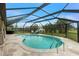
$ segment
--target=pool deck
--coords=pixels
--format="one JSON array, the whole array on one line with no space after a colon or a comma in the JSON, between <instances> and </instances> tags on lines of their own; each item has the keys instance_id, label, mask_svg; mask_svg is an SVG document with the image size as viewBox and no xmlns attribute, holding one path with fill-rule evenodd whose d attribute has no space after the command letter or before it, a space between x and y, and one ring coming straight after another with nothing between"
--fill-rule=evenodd
<instances>
[{"instance_id":1,"label":"pool deck","mask_svg":"<svg viewBox=\"0 0 79 59\"><path fill-rule=\"evenodd\" d=\"M38 52L30 51L30 47L29 50L25 49L21 46L19 42L20 42L19 38L16 37L16 34L11 34L13 35L6 35L5 44L2 46L0 46L0 55L3 56L79 56L79 43L76 42L66 38L59 37L57 38L61 38L62 42L63 40L65 44L64 43L64 47L63 46L59 48L58 47L58 51L56 48L56 51L52 50L50 51L52 52ZM64 50L62 49L64 48ZM57 36L56 35L56 37L57 37Z\"/></svg>"}]
</instances>

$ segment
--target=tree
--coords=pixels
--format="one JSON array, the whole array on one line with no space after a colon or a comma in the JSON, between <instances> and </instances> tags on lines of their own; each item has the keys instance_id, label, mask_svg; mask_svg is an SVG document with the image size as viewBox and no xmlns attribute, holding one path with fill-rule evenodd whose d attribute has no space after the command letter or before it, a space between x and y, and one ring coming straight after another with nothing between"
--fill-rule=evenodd
<instances>
[{"instance_id":1,"label":"tree","mask_svg":"<svg viewBox=\"0 0 79 59\"><path fill-rule=\"evenodd\" d=\"M66 25L71 26L69 24L71 23L69 21L61 20L60 19L56 22L55 26L56 25L59 32L60 33L64 33L65 31L64 30Z\"/></svg>"},{"instance_id":2,"label":"tree","mask_svg":"<svg viewBox=\"0 0 79 59\"><path fill-rule=\"evenodd\" d=\"M45 25L42 27L46 30L44 31L47 32L51 33L56 30L53 29L55 29L54 24L53 24L50 23Z\"/></svg>"},{"instance_id":3,"label":"tree","mask_svg":"<svg viewBox=\"0 0 79 59\"><path fill-rule=\"evenodd\" d=\"M30 31L31 31L35 32L38 28L39 29L38 25L36 24L32 24L30 27Z\"/></svg>"}]
</instances>

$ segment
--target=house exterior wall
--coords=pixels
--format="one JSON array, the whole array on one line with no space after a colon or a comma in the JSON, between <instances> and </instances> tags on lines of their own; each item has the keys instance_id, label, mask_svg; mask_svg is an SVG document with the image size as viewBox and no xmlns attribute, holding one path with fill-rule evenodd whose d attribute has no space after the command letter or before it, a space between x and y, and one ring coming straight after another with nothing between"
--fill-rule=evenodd
<instances>
[{"instance_id":1,"label":"house exterior wall","mask_svg":"<svg viewBox=\"0 0 79 59\"><path fill-rule=\"evenodd\" d=\"M6 17L6 13L5 4L4 3L0 3L0 44L1 46L4 42L6 32L5 28L6 29L5 21L6 19L5 15Z\"/></svg>"}]
</instances>

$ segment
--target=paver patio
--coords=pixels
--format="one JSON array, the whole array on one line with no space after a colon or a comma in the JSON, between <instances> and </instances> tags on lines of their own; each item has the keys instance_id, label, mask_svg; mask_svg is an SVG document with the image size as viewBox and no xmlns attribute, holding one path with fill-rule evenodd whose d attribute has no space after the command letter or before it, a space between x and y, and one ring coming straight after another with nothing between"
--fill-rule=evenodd
<instances>
[{"instance_id":1,"label":"paver patio","mask_svg":"<svg viewBox=\"0 0 79 59\"><path fill-rule=\"evenodd\" d=\"M6 35L5 43L2 48L2 45L0 48L0 55L9 56L78 56L79 54L79 43L76 42L66 38L58 37L62 39L60 40L63 40L65 44L64 47L64 52L63 49L62 47L58 49L58 54L57 52L53 52L53 49L52 52L44 52L46 53L42 52L38 52L30 51L30 48L29 50L25 49L19 44L20 40L18 40L18 37L17 39L16 34L11 34L13 35ZM57 36L56 35L56 37L57 37Z\"/></svg>"}]
</instances>

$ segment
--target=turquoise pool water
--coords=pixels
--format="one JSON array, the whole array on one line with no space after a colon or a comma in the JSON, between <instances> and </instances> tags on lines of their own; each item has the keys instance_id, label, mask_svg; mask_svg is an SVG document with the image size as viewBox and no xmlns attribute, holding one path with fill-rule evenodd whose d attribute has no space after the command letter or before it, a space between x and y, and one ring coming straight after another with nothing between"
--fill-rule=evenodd
<instances>
[{"instance_id":1,"label":"turquoise pool water","mask_svg":"<svg viewBox=\"0 0 79 59\"><path fill-rule=\"evenodd\" d=\"M30 34L28 35L21 35L19 36L23 39L22 43L26 46L33 48L40 49L48 49L61 47L60 46L64 43L59 39L49 35L40 35L34 34Z\"/></svg>"}]
</instances>

